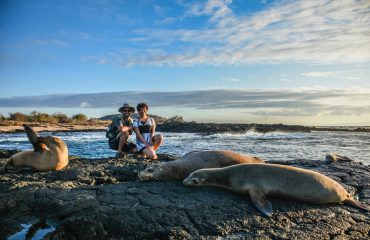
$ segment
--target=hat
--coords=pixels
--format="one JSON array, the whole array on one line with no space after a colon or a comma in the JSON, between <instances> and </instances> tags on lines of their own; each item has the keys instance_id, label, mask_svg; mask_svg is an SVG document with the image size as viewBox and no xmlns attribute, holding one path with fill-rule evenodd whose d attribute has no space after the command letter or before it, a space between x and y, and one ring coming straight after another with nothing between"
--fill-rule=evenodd
<instances>
[{"instance_id":1,"label":"hat","mask_svg":"<svg viewBox=\"0 0 370 240\"><path fill-rule=\"evenodd\" d=\"M126 103L124 104L123 105L123 106L119 108L118 112L122 112L125 108L129 108L133 114L135 112L135 108L130 106L130 105Z\"/></svg>"}]
</instances>

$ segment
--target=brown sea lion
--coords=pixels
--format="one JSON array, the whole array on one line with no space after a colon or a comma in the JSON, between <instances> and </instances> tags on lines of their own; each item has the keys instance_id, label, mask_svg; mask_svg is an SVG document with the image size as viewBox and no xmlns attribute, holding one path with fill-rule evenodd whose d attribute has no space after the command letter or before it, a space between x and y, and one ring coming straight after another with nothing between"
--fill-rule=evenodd
<instances>
[{"instance_id":1,"label":"brown sea lion","mask_svg":"<svg viewBox=\"0 0 370 240\"><path fill-rule=\"evenodd\" d=\"M290 166L274 164L241 164L222 168L197 170L183 181L184 185L189 186L213 186L225 188L240 193L249 195L254 206L266 216L272 216L272 206L265 196L273 196L293 200L316 204L339 203L345 203L365 210L370 211L370 207L363 203L354 200L348 192L337 182L319 173L313 171Z\"/></svg>"},{"instance_id":2,"label":"brown sea lion","mask_svg":"<svg viewBox=\"0 0 370 240\"><path fill-rule=\"evenodd\" d=\"M262 163L264 162L261 158L244 155L239 154L235 152L223 150L209 150L207 151L197 151L191 152L186 154L178 160L162 163L159 165L151 166L146 169L138 174L138 176L141 181L154 180L181 180L185 179L188 175L196 170L204 168L218 168L243 163Z\"/></svg>"},{"instance_id":3,"label":"brown sea lion","mask_svg":"<svg viewBox=\"0 0 370 240\"><path fill-rule=\"evenodd\" d=\"M24 125L25 131L29 140L32 144L35 150L30 150L24 151L17 153L10 157L4 166L4 170L5 169L10 166L21 167L31 167L41 171L52 170L59 170L65 167L68 163L68 149L66 144L60 139L56 137L51 136L43 137L39 136L30 126Z\"/></svg>"},{"instance_id":4,"label":"brown sea lion","mask_svg":"<svg viewBox=\"0 0 370 240\"><path fill-rule=\"evenodd\" d=\"M344 162L352 162L353 160L345 156L343 156L335 154L327 154L325 157L325 162L329 163Z\"/></svg>"}]
</instances>

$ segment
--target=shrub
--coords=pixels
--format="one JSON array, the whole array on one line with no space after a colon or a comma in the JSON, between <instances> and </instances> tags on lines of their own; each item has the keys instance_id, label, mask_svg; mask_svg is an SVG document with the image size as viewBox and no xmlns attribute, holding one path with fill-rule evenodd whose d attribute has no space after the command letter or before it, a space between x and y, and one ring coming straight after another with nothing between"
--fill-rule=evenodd
<instances>
[{"instance_id":1,"label":"shrub","mask_svg":"<svg viewBox=\"0 0 370 240\"><path fill-rule=\"evenodd\" d=\"M57 123L58 121L55 117L45 113L40 113L36 111L32 111L30 115L28 116L28 120L32 122L47 123Z\"/></svg>"},{"instance_id":2,"label":"shrub","mask_svg":"<svg viewBox=\"0 0 370 240\"><path fill-rule=\"evenodd\" d=\"M26 116L25 114L18 112L14 112L16 113L10 113L9 115L9 119L14 121L25 122L27 120L28 120L27 114Z\"/></svg>"},{"instance_id":3,"label":"shrub","mask_svg":"<svg viewBox=\"0 0 370 240\"><path fill-rule=\"evenodd\" d=\"M41 114L36 111L32 111L28 117L27 116L28 120L28 121L33 122L38 122L39 114Z\"/></svg>"},{"instance_id":4,"label":"shrub","mask_svg":"<svg viewBox=\"0 0 370 240\"><path fill-rule=\"evenodd\" d=\"M48 114L44 113L40 113L38 116L38 122L43 123L56 123L59 121L56 118Z\"/></svg>"},{"instance_id":5,"label":"shrub","mask_svg":"<svg viewBox=\"0 0 370 240\"><path fill-rule=\"evenodd\" d=\"M68 123L72 121L73 120L69 118L66 114L60 113L56 113L52 115L57 121L59 123Z\"/></svg>"},{"instance_id":6,"label":"shrub","mask_svg":"<svg viewBox=\"0 0 370 240\"><path fill-rule=\"evenodd\" d=\"M72 118L74 122L82 122L87 121L88 117L85 115L81 113L74 115Z\"/></svg>"}]
</instances>

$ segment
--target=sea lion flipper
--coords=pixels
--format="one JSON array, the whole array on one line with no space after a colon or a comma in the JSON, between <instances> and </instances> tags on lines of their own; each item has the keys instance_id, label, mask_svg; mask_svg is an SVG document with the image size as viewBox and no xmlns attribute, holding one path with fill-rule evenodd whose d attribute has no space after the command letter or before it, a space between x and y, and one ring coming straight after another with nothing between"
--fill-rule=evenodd
<instances>
[{"instance_id":1,"label":"sea lion flipper","mask_svg":"<svg viewBox=\"0 0 370 240\"><path fill-rule=\"evenodd\" d=\"M254 206L264 215L268 217L271 217L272 215L272 207L271 203L267 200L266 196L261 190L255 189L250 189L249 192L250 198Z\"/></svg>"},{"instance_id":2,"label":"sea lion flipper","mask_svg":"<svg viewBox=\"0 0 370 240\"><path fill-rule=\"evenodd\" d=\"M344 200L344 203L358 208L368 211L370 211L370 207L366 204L355 200L353 199L348 199Z\"/></svg>"},{"instance_id":3,"label":"sea lion flipper","mask_svg":"<svg viewBox=\"0 0 370 240\"><path fill-rule=\"evenodd\" d=\"M23 123L24 129L29 140L33 146L35 152L40 152L45 150L45 145L40 142L40 137L38 133L34 131L31 127Z\"/></svg>"}]
</instances>

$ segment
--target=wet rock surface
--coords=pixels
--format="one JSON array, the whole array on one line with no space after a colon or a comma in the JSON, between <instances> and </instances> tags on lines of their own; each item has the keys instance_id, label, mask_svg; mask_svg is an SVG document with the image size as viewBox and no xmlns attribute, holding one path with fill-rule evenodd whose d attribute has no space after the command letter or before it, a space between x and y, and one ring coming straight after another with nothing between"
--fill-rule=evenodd
<instances>
[{"instance_id":1,"label":"wet rock surface","mask_svg":"<svg viewBox=\"0 0 370 240\"><path fill-rule=\"evenodd\" d=\"M153 182L138 182L137 173L155 162L134 157L123 159L102 159L98 160L80 159L71 159L69 165L61 171L38 172L28 169L7 171L0 174L0 239L4 239L21 230L23 224L35 224L41 221L56 228L47 234L44 239L223 239L369 239L370 225L370 213L344 205L314 205L270 198L274 212L271 218L264 217L255 209L247 196L216 188L190 188L177 181ZM358 196L359 200L370 204L370 167L356 162L338 162L329 164L324 161L316 160L308 161L296 160L276 163L297 166L318 171L338 181L352 194ZM174 156L160 155L160 161L174 160ZM6 151L2 151L0 164L4 164L7 156Z\"/></svg>"}]
</instances>

